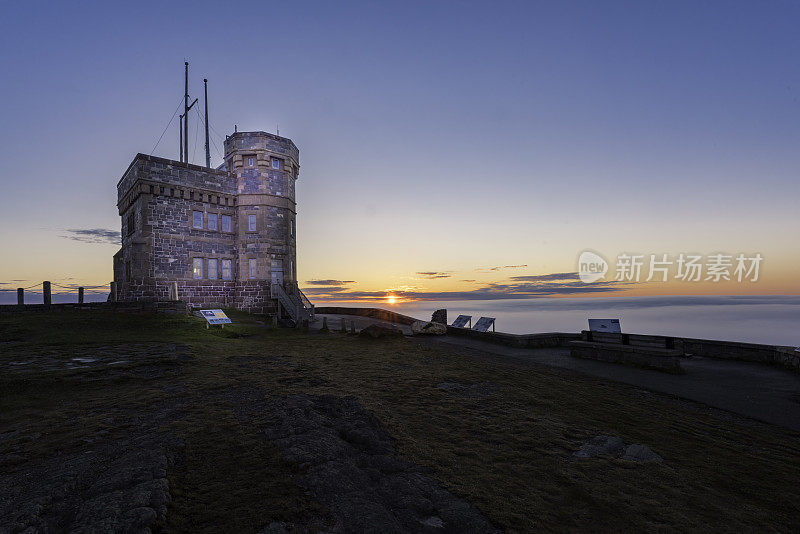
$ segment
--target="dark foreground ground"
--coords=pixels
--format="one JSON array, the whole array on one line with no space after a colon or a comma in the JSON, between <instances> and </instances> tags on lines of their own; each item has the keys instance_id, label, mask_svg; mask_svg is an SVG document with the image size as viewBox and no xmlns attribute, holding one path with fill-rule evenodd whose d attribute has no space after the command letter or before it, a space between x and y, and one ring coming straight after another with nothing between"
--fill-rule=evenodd
<instances>
[{"instance_id":1,"label":"dark foreground ground","mask_svg":"<svg viewBox=\"0 0 800 534\"><path fill-rule=\"evenodd\" d=\"M562 370L491 359L474 350L407 339L369 340L343 335L266 329L244 314L234 328L207 331L199 319L179 316L66 312L0 317L0 532L338 532L642 531L800 531L800 434L671 397ZM590 458L574 457L582 444L599 434L650 447L664 462L636 463L611 454Z\"/></svg>"}]
</instances>

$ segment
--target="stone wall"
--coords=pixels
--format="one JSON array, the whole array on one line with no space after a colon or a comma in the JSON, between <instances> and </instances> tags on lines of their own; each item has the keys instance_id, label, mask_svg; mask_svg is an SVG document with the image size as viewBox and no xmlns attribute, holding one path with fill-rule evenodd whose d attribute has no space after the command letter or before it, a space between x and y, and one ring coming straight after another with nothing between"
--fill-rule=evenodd
<instances>
[{"instance_id":1,"label":"stone wall","mask_svg":"<svg viewBox=\"0 0 800 534\"><path fill-rule=\"evenodd\" d=\"M610 344L630 345L635 347L666 348L679 350L681 354L712 358L759 362L783 367L800 372L800 352L791 347L728 341L678 337L635 334L596 332L582 331L582 340Z\"/></svg>"},{"instance_id":2,"label":"stone wall","mask_svg":"<svg viewBox=\"0 0 800 534\"><path fill-rule=\"evenodd\" d=\"M683 374L686 372L681 365L679 357L682 356L682 352L674 349L653 348L638 346L582 341L573 341L569 343L571 356L585 359L589 359L657 370L674 374Z\"/></svg>"},{"instance_id":3,"label":"stone wall","mask_svg":"<svg viewBox=\"0 0 800 534\"><path fill-rule=\"evenodd\" d=\"M447 334L471 338L492 343L514 347L523 348L534 348L555 347L564 346L571 341L580 339L580 334L574 333L564 333L560 332L550 333L526 334L513 334L497 332L481 332L467 328L459 328L447 326Z\"/></svg>"},{"instance_id":4,"label":"stone wall","mask_svg":"<svg viewBox=\"0 0 800 534\"><path fill-rule=\"evenodd\" d=\"M340 306L326 306L322 307L315 307L315 314L353 315L373 318L394 323L406 325L410 325L420 320L388 310L375 308L342 307Z\"/></svg>"},{"instance_id":5,"label":"stone wall","mask_svg":"<svg viewBox=\"0 0 800 534\"><path fill-rule=\"evenodd\" d=\"M117 185L118 195L118 201L122 200L123 196L130 191L136 180L143 180L148 184L159 184L170 185L184 188L194 191L206 190L221 193L225 195L232 195L236 193L236 184L235 177L227 171L222 171L138 153L120 180Z\"/></svg>"}]
</instances>

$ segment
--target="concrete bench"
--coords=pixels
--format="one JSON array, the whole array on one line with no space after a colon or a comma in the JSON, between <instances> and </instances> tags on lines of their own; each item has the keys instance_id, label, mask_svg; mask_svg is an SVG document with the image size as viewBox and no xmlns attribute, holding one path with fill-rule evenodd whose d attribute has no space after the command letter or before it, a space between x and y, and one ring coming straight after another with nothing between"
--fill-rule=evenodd
<instances>
[{"instance_id":1,"label":"concrete bench","mask_svg":"<svg viewBox=\"0 0 800 534\"><path fill-rule=\"evenodd\" d=\"M630 344L581 341L569 341L570 355L574 357L647 368L675 374L681 374L686 373L680 363L680 358L684 353L679 349L661 347L639 346Z\"/></svg>"}]
</instances>

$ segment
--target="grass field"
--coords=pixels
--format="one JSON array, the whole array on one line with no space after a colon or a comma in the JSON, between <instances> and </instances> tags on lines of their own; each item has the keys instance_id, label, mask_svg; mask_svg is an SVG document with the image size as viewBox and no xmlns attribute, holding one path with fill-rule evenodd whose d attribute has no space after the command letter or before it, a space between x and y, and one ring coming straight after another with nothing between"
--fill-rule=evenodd
<instances>
[{"instance_id":1,"label":"grass field","mask_svg":"<svg viewBox=\"0 0 800 534\"><path fill-rule=\"evenodd\" d=\"M146 443L169 450L168 482L171 499L155 530L167 532L249 532L276 520L317 529L327 511L294 483L302 467L285 461L276 445L264 437L262 409L275 400L299 393L352 397L377 417L403 458L426 469L445 489L473 504L497 528L508 531L800 531L800 435L665 396L568 372L504 362L480 353L437 348L418 339L368 340L336 333L321 334L266 328L246 314L231 312L235 326L207 331L202 320L188 316L86 311L0 316L0 493L0 503L39 502L38 516L55 513L57 497L25 497L44 492L34 481L13 486L39 465L45 474L71 464L88 446L101 460ZM601 433L619 436L627 443L643 443L665 458L663 463L636 464L612 458L578 459L571 456L584 441ZM480 395L460 395L437 384L477 385ZM61 491L81 495L81 480Z\"/></svg>"}]
</instances>

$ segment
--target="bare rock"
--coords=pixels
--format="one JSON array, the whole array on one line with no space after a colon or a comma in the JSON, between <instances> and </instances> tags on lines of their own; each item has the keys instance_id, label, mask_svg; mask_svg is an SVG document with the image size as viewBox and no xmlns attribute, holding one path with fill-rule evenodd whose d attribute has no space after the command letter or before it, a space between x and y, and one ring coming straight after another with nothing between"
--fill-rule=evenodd
<instances>
[{"instance_id":1,"label":"bare rock","mask_svg":"<svg viewBox=\"0 0 800 534\"><path fill-rule=\"evenodd\" d=\"M401 329L391 326L376 324L371 324L362 330L359 334L360 337L372 339L391 338L404 337Z\"/></svg>"},{"instance_id":2,"label":"bare rock","mask_svg":"<svg viewBox=\"0 0 800 534\"><path fill-rule=\"evenodd\" d=\"M617 456L624 449L624 441L618 437L603 435L598 435L583 444L578 451L572 455L580 458L590 458L605 455Z\"/></svg>"},{"instance_id":3,"label":"bare rock","mask_svg":"<svg viewBox=\"0 0 800 534\"><path fill-rule=\"evenodd\" d=\"M447 325L436 322L431 322L417 321L411 324L411 328L413 335L445 335L447 332Z\"/></svg>"},{"instance_id":4,"label":"bare rock","mask_svg":"<svg viewBox=\"0 0 800 534\"><path fill-rule=\"evenodd\" d=\"M448 492L435 480L426 475L423 469L398 455L392 439L374 415L363 409L354 398L300 394L288 397L271 405L266 412L266 437L274 441L286 460L298 465L300 472L297 483L316 500L327 507L330 513L326 532L497 532L490 523L468 502ZM271 525L264 532L282 532L281 525Z\"/></svg>"},{"instance_id":5,"label":"bare rock","mask_svg":"<svg viewBox=\"0 0 800 534\"><path fill-rule=\"evenodd\" d=\"M580 458L592 458L604 456L609 456L627 461L640 463L649 462L663 462L663 458L644 445L638 444L631 444L626 446L621 438L614 436L602 435L598 435L582 444L579 450L573 453L573 456Z\"/></svg>"},{"instance_id":6,"label":"bare rock","mask_svg":"<svg viewBox=\"0 0 800 534\"><path fill-rule=\"evenodd\" d=\"M644 445L638 444L631 444L625 448L625 450L621 457L623 460L635 462L656 462L660 463L663 462L663 458Z\"/></svg>"}]
</instances>

